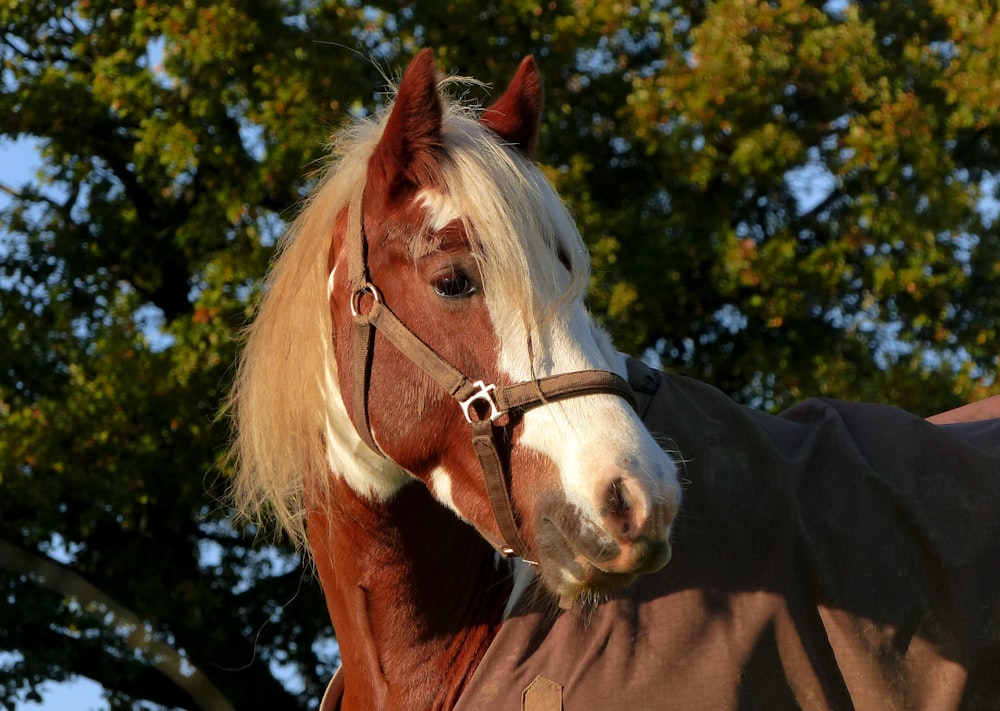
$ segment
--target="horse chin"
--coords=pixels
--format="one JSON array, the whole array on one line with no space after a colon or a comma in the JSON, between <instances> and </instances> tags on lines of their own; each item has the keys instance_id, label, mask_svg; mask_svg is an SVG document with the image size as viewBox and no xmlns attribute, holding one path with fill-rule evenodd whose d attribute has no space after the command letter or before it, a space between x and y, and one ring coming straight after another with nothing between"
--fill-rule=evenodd
<instances>
[{"instance_id":1,"label":"horse chin","mask_svg":"<svg viewBox=\"0 0 1000 711\"><path fill-rule=\"evenodd\" d=\"M539 529L539 565L542 582L559 600L560 607L569 610L577 600L599 601L603 594L630 584L640 575L653 573L662 569L670 561L672 549L668 540L638 540L622 546L609 539L603 547L595 545L597 536L577 537L549 518Z\"/></svg>"},{"instance_id":2,"label":"horse chin","mask_svg":"<svg viewBox=\"0 0 1000 711\"><path fill-rule=\"evenodd\" d=\"M603 595L613 590L628 586L638 577L638 573L610 573L603 571L591 564L579 563L572 567L578 570L582 570L582 577L578 576L568 568L562 568L560 572L559 581L554 590L560 609L572 609L578 602L585 603L599 603Z\"/></svg>"}]
</instances>

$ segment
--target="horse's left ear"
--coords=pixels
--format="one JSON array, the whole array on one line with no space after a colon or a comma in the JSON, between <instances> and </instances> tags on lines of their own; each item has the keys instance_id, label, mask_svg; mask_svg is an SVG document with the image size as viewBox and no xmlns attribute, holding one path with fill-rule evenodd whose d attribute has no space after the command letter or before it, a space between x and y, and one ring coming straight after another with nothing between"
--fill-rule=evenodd
<instances>
[{"instance_id":1,"label":"horse's left ear","mask_svg":"<svg viewBox=\"0 0 1000 711\"><path fill-rule=\"evenodd\" d=\"M540 122L543 100L543 91L541 77L533 57L527 56L521 63L509 85L502 95L482 114L481 121L504 140L516 147L529 158L533 158L537 147Z\"/></svg>"}]
</instances>

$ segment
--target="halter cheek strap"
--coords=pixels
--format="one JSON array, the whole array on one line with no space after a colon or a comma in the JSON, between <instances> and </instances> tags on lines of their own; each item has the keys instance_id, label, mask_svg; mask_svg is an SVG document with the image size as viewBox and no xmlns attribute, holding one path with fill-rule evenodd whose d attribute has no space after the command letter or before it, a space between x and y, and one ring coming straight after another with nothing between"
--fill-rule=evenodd
<instances>
[{"instance_id":1,"label":"halter cheek strap","mask_svg":"<svg viewBox=\"0 0 1000 711\"><path fill-rule=\"evenodd\" d=\"M470 427L472 442L482 469L487 494L502 540L492 544L503 555L525 557L528 549L520 533L509 492L509 487L497 444L497 420L511 412L523 412L538 406L570 397L597 394L610 394L622 397L636 408L635 395L626 381L613 372L601 370L576 371L509 385L499 385L470 380L406 327L384 302L381 293L369 278L366 259L367 242L361 217L361 196L357 195L350 203L348 221L348 267L352 293L350 302L354 332L352 349L353 371L352 376L353 412L358 434L369 448L385 457L372 432L367 405L376 329L413 363L439 384L459 404Z\"/></svg>"},{"instance_id":2,"label":"halter cheek strap","mask_svg":"<svg viewBox=\"0 0 1000 711\"><path fill-rule=\"evenodd\" d=\"M351 291L351 310L353 322L352 360L354 364L352 374L352 398L354 418L358 432L365 444L376 453L384 457L384 453L375 441L370 424L367 406L367 397L371 371L375 332L369 317L361 312L360 307L364 292L369 289L377 305L382 299L376 288L369 283L366 254L367 244L362 217L363 192L359 194L350 201L348 216L348 237L347 241L348 273Z\"/></svg>"}]
</instances>

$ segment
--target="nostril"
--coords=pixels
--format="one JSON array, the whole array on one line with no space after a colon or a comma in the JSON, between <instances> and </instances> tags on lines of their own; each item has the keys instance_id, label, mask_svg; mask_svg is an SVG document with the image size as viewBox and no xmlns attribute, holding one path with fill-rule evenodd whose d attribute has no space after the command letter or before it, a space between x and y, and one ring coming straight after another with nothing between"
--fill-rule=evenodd
<instances>
[{"instance_id":1,"label":"nostril","mask_svg":"<svg viewBox=\"0 0 1000 711\"><path fill-rule=\"evenodd\" d=\"M623 479L620 477L613 480L607 490L605 498L605 505L602 511L602 516L614 524L615 533L625 538L629 538L633 530L632 507L628 489Z\"/></svg>"},{"instance_id":2,"label":"nostril","mask_svg":"<svg viewBox=\"0 0 1000 711\"><path fill-rule=\"evenodd\" d=\"M622 478L617 478L610 485L608 499L608 512L612 515L619 515L625 513L631 508L627 499L626 490Z\"/></svg>"}]
</instances>

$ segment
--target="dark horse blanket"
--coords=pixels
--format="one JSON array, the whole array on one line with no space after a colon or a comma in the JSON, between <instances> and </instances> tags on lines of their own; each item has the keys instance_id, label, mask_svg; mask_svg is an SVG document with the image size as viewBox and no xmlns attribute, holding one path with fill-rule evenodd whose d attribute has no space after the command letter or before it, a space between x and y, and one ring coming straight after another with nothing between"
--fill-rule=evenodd
<instances>
[{"instance_id":1,"label":"dark horse blanket","mask_svg":"<svg viewBox=\"0 0 1000 711\"><path fill-rule=\"evenodd\" d=\"M519 610L505 623L456 708L463 710L502 709L534 711L636 709L930 709L1000 709L1000 419L941 427L889 406L812 399L776 417L739 406L714 388L684 377L657 372L633 361L630 376L645 424L681 456L685 497L673 536L674 558L661 572L643 577L589 612L553 613L551 603Z\"/></svg>"}]
</instances>

